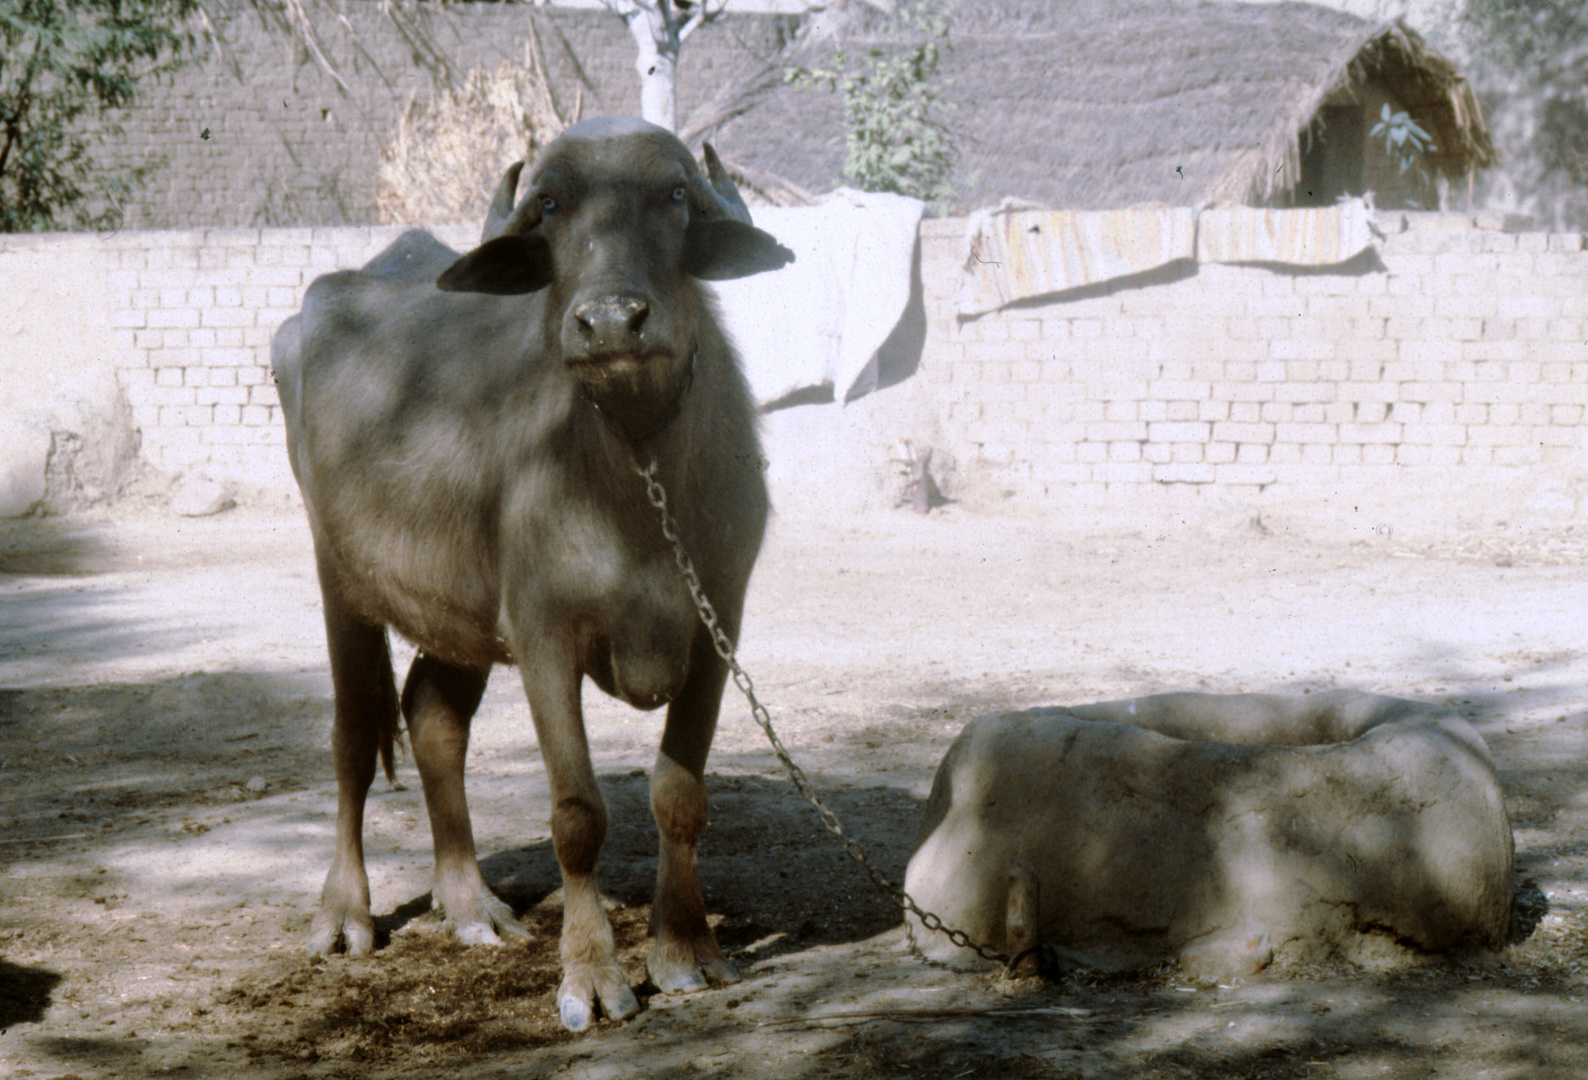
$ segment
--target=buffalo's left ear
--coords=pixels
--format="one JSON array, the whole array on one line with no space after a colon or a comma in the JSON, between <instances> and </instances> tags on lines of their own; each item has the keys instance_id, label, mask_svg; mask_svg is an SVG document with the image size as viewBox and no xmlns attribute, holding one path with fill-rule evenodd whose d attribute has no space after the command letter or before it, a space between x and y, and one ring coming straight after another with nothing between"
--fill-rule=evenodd
<instances>
[{"instance_id":1,"label":"buffalo's left ear","mask_svg":"<svg viewBox=\"0 0 1588 1080\"><path fill-rule=\"evenodd\" d=\"M486 242L458 259L439 276L436 282L437 288L443 291L473 292L500 295L517 295L537 291L549 285L554 278L550 246L538 231L525 234L501 236Z\"/></svg>"},{"instance_id":2,"label":"buffalo's left ear","mask_svg":"<svg viewBox=\"0 0 1588 1080\"><path fill-rule=\"evenodd\" d=\"M779 269L795 260L794 253L781 245L769 234L749 224L728 218L691 223L685 238L685 270L694 277L704 280L729 280Z\"/></svg>"}]
</instances>

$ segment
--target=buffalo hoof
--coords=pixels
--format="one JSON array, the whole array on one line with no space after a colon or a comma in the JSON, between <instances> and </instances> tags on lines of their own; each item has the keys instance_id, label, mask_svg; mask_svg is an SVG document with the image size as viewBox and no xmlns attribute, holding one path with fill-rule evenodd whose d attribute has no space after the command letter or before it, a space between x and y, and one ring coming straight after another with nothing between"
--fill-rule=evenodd
<instances>
[{"instance_id":1,"label":"buffalo hoof","mask_svg":"<svg viewBox=\"0 0 1588 1080\"><path fill-rule=\"evenodd\" d=\"M519 923L510 908L482 886L478 894L470 898L473 902L453 905L439 905L444 916L443 926L465 945L501 946L506 941L526 942L532 940L533 935Z\"/></svg>"},{"instance_id":2,"label":"buffalo hoof","mask_svg":"<svg viewBox=\"0 0 1588 1080\"><path fill-rule=\"evenodd\" d=\"M341 943L349 956L363 956L372 951L374 943L374 928L372 918L368 910L357 911L333 905L323 905L313 919L306 948L310 956L333 954Z\"/></svg>"},{"instance_id":3,"label":"buffalo hoof","mask_svg":"<svg viewBox=\"0 0 1588 1080\"><path fill-rule=\"evenodd\" d=\"M687 993L705 989L714 984L730 984L740 981L740 974L722 955L714 940L709 939L699 944L684 942L659 943L647 958L646 966L651 982L661 991L667 993Z\"/></svg>"},{"instance_id":4,"label":"buffalo hoof","mask_svg":"<svg viewBox=\"0 0 1588 1080\"><path fill-rule=\"evenodd\" d=\"M638 1014L640 1006L622 970L615 963L598 965L582 965L568 969L558 991L558 1009L561 1022L569 1031L579 1032L588 1028L596 1016L596 1004L609 1019L624 1020Z\"/></svg>"}]
</instances>

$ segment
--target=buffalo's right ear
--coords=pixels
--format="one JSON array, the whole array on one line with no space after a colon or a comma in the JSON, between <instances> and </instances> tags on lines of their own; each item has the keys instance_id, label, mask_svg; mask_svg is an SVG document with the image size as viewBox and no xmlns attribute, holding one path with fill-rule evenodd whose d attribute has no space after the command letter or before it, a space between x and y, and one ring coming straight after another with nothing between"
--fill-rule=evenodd
<instances>
[{"instance_id":1,"label":"buffalo's right ear","mask_svg":"<svg viewBox=\"0 0 1588 1080\"><path fill-rule=\"evenodd\" d=\"M443 291L471 292L498 295L516 295L539 291L554 280L550 245L538 231L525 234L500 236L485 243L458 259L439 276L436 282L437 288Z\"/></svg>"},{"instance_id":2,"label":"buffalo's right ear","mask_svg":"<svg viewBox=\"0 0 1588 1080\"><path fill-rule=\"evenodd\" d=\"M779 269L795 260L794 253L777 242L774 237L753 225L730 219L716 219L690 223L685 242L685 268L692 276L704 280L729 280Z\"/></svg>"}]
</instances>

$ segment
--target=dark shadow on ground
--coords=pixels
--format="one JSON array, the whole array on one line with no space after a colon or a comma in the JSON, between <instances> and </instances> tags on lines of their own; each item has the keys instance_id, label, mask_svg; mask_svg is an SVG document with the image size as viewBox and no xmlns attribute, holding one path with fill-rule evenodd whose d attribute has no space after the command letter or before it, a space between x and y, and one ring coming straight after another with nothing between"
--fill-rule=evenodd
<instances>
[{"instance_id":1,"label":"dark shadow on ground","mask_svg":"<svg viewBox=\"0 0 1588 1080\"><path fill-rule=\"evenodd\" d=\"M258 605L284 607L264 613L273 618L303 610L300 602L314 595L312 561L302 526L276 518L180 519L175 522L145 515L122 523L88 518L40 518L0 523L0 581L6 598L0 606L0 679L11 684L53 683L84 663L99 664L131 658L153 664L183 649L208 644L238 628L252 634Z\"/></svg>"},{"instance_id":2,"label":"dark shadow on ground","mask_svg":"<svg viewBox=\"0 0 1588 1080\"><path fill-rule=\"evenodd\" d=\"M159 620L132 617L120 608L118 595L62 580L60 584L32 588L10 595L0 613L0 662L46 663L54 656L94 656L105 659L153 653L169 642L192 636L191 627L175 616Z\"/></svg>"},{"instance_id":3,"label":"dark shadow on ground","mask_svg":"<svg viewBox=\"0 0 1588 1080\"><path fill-rule=\"evenodd\" d=\"M0 764L7 779L0 801L0 865L47 859L64 842L77 855L93 852L198 809L251 801L312 785L323 777L297 775L296 762L303 754L323 752L330 703L321 699L307 677L260 673L189 674L151 682L56 688L13 688L0 690ZM246 785L255 775L267 779L267 788L253 791Z\"/></svg>"},{"instance_id":4,"label":"dark shadow on ground","mask_svg":"<svg viewBox=\"0 0 1588 1080\"><path fill-rule=\"evenodd\" d=\"M41 1036L35 1044L50 1057L69 1062L79 1067L90 1067L113 1070L116 1075L134 1076L171 1075L166 1071L150 1067L140 1060L146 1049L156 1040L112 1037L75 1037Z\"/></svg>"},{"instance_id":5,"label":"dark shadow on ground","mask_svg":"<svg viewBox=\"0 0 1588 1080\"><path fill-rule=\"evenodd\" d=\"M57 972L44 968L19 965L0 957L0 1033L17 1024L41 1022L50 1004L52 993L62 978Z\"/></svg>"},{"instance_id":6,"label":"dark shadow on ground","mask_svg":"<svg viewBox=\"0 0 1588 1080\"><path fill-rule=\"evenodd\" d=\"M73 519L49 516L21 518L0 522L0 574L43 576L85 576L106 569L112 549L104 538L102 529Z\"/></svg>"},{"instance_id":7,"label":"dark shadow on ground","mask_svg":"<svg viewBox=\"0 0 1588 1080\"><path fill-rule=\"evenodd\" d=\"M560 979L560 872L548 841L486 855L480 861L485 878L512 907L534 939L497 948L466 948L443 930L423 893L377 915L378 947L369 957L308 958L279 952L267 956L206 1006L213 1018L187 1026L187 1034L221 1042L262 1076L292 1075L307 1062L330 1070L402 1071L416 1062L513 1062L516 1055L580 1040L560 1028L554 994ZM713 822L701 846L700 875L723 948L740 969L822 945L861 942L898 923L897 908L853 867L788 782L756 776L708 774ZM644 977L656 844L645 771L628 770L599 777L613 818L602 859L601 880L622 963L643 1002L657 993ZM861 836L894 838L871 843L872 854L889 875L901 876L909 837L919 807L911 793L888 787L840 788L813 774L833 808ZM107 1040L56 1040L45 1047L63 1066L104 1065L117 1047ZM163 1076L160 1054L148 1051L148 1064L116 1063L120 1076ZM603 1023L600 1029L623 1037L627 1026Z\"/></svg>"},{"instance_id":8,"label":"dark shadow on ground","mask_svg":"<svg viewBox=\"0 0 1588 1080\"><path fill-rule=\"evenodd\" d=\"M721 945L741 964L811 946L864 940L900 923L899 909L888 895L874 886L788 782L757 776L709 774L711 824L699 847L699 874L709 913L723 917ZM649 905L654 890L657 836L650 809L648 776L642 769L600 777L612 821L599 865L602 890L619 904L637 908ZM865 844L870 858L893 880L901 880L911 850L921 802L909 792L884 785L856 788L825 785L821 796ZM560 871L550 841L482 857L481 872L492 888L522 914L561 887Z\"/></svg>"},{"instance_id":9,"label":"dark shadow on ground","mask_svg":"<svg viewBox=\"0 0 1588 1080\"><path fill-rule=\"evenodd\" d=\"M815 1030L815 1020L770 1028L747 1014L755 1003L781 1004L783 972L800 965L817 973L805 1007L819 1013L863 983L864 968L843 953L812 961L816 946L851 945L859 957L868 938L898 924L896 907L869 884L786 780L765 775L769 757L737 754L708 776L713 824L701 844L701 876L724 948L743 969L771 960L739 986L693 999L716 1004L694 1024L602 1024L582 1037L562 1032L555 1019L559 873L548 841L486 854L481 869L537 937L530 945L471 950L424 928L428 896L413 897L381 917L389 939L371 958L312 961L278 952L222 993L212 1016L192 1030L138 1039L34 1037L60 1067L133 1077L169 1075L159 1054L185 1038L210 1038L253 1075L269 1078L436 1073L549 1075L575 1054L637 1077L905 1077L960 1080L973 1076L1172 1080L1498 1074L1541 1078L1578 1074L1588 1030L1588 1008L1581 1007L1588 940L1579 933L1549 955L1531 938L1521 950L1437 956L1410 970L1383 972L1339 966L1267 974L1227 988L1190 984L1168 969L1113 976L1072 970L1054 984L1001 988L993 979L920 966L919 987L974 996L959 1014L896 1011L854 1019L816 1050L787 1048L776 1072L748 1070L743 1060L667 1069L658 1064L669 1039L684 1053L768 1045L768 1032ZM271 677L230 674L157 683L163 693L251 699L224 735L184 733L126 687L22 692L22 729L53 723L69 753L100 753L116 731L91 724L130 711L145 733L172 744L154 790L172 796L181 777L235 776L236 738L248 747L322 751L327 699L309 702L315 722L249 726L248 717L294 707L289 685ZM920 799L869 764L868 750L910 737L934 745L971 715L1002 707L990 700L901 713L848 733L830 768L813 770L818 787L891 878L899 879L913 843ZM656 842L644 769L602 774L612 822L601 866L622 962L641 990ZM1508 794L1533 800L1538 814L1559 814L1588 783L1588 758L1533 763L1525 745L1534 730L1506 722L1519 708L1509 695L1468 693L1460 700L1495 748ZM34 749L17 725L16 693L0 701L0 755ZM81 766L49 765L64 791ZM1572 712L1560 724L1588 725L1588 715Z\"/></svg>"}]
</instances>

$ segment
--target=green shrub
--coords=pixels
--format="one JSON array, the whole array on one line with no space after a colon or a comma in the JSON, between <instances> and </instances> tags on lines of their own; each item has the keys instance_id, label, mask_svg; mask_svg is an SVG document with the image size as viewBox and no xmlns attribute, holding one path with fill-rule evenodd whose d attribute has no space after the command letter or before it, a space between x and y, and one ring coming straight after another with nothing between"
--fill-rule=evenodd
<instances>
[{"instance_id":1,"label":"green shrub","mask_svg":"<svg viewBox=\"0 0 1588 1080\"><path fill-rule=\"evenodd\" d=\"M846 150L843 180L862 190L898 193L941 205L954 197L951 178L957 158L953 135L944 118L952 106L942 98L941 51L949 47L950 19L933 0L923 1L900 7L890 31L899 44L871 47L859 56L842 49L834 54L832 68L792 68L785 72L785 80L808 89L836 92L842 95Z\"/></svg>"},{"instance_id":2,"label":"green shrub","mask_svg":"<svg viewBox=\"0 0 1588 1080\"><path fill-rule=\"evenodd\" d=\"M116 226L127 198L161 162L155 161L134 168L110 170L93 160L89 135L80 121L132 103L141 79L180 67L197 44L188 20L198 9L197 0L0 0L0 233ZM119 135L121 130L107 121L102 130Z\"/></svg>"}]
</instances>

